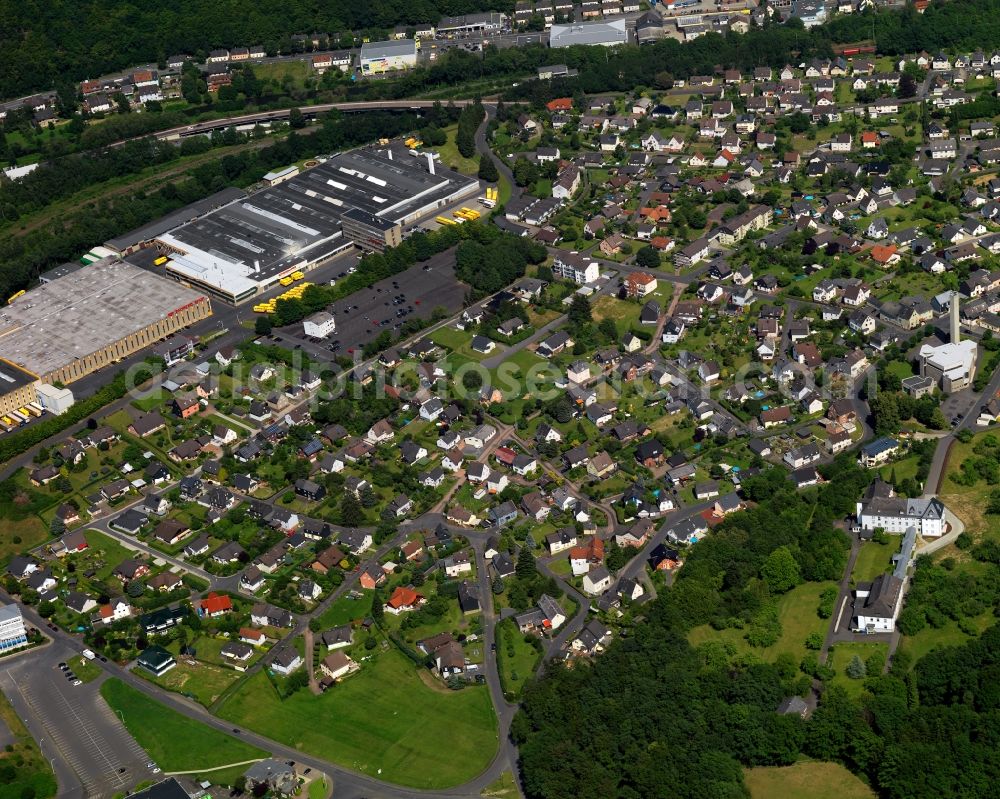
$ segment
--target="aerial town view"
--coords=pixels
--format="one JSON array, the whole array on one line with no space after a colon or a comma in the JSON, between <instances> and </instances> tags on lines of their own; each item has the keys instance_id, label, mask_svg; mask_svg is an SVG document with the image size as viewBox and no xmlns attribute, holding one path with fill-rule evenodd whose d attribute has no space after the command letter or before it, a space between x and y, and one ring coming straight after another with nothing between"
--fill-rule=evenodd
<instances>
[{"instance_id":1,"label":"aerial town view","mask_svg":"<svg viewBox=\"0 0 1000 799\"><path fill-rule=\"evenodd\" d=\"M78 1L4 4L0 40L0 799L438 799L995 799L1000 793L1000 0L427 0L417 4L299 0Z\"/></svg>"}]
</instances>

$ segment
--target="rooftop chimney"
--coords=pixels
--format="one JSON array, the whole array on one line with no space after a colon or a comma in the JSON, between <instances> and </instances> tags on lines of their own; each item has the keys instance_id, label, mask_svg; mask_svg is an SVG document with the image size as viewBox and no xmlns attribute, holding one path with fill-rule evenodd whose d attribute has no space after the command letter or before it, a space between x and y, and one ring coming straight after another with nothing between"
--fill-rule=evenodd
<instances>
[{"instance_id":1,"label":"rooftop chimney","mask_svg":"<svg viewBox=\"0 0 1000 799\"><path fill-rule=\"evenodd\" d=\"M960 308L959 295L957 291L953 291L949 304L950 318L950 340L952 344L957 344L960 340Z\"/></svg>"},{"instance_id":2,"label":"rooftop chimney","mask_svg":"<svg viewBox=\"0 0 1000 799\"><path fill-rule=\"evenodd\" d=\"M434 158L434 153L429 151L425 153L427 160L429 173L434 176L435 173Z\"/></svg>"}]
</instances>

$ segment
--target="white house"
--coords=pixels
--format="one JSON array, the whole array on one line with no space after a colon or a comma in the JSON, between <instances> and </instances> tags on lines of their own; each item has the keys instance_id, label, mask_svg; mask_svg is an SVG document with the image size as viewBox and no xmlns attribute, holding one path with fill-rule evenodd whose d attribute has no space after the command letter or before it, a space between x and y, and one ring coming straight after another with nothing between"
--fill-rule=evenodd
<instances>
[{"instance_id":1,"label":"white house","mask_svg":"<svg viewBox=\"0 0 1000 799\"><path fill-rule=\"evenodd\" d=\"M922 537L940 537L945 531L945 507L941 501L935 497L929 499L897 497L891 487L877 479L869 488L862 500L857 503L856 512L859 526L864 530L884 529L887 533L902 534L910 527L915 527Z\"/></svg>"}]
</instances>

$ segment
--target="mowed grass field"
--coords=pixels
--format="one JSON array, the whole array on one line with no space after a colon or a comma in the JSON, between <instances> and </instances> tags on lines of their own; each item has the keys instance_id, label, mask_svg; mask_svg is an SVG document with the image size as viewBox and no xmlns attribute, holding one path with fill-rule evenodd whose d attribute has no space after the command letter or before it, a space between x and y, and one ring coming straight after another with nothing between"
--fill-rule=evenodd
<instances>
[{"instance_id":1,"label":"mowed grass field","mask_svg":"<svg viewBox=\"0 0 1000 799\"><path fill-rule=\"evenodd\" d=\"M730 629L718 631L706 624L691 629L688 638L693 647L709 641L722 641L732 644L737 654L752 653L768 661L773 661L779 654L790 653L798 663L806 653L805 641L809 634L814 632L825 633L829 625L829 620L819 618L816 612L820 601L820 595L825 589L837 585L831 581L818 583L804 583L791 590L778 600L778 610L783 632L775 645L764 648L752 648L745 639L746 630Z\"/></svg>"},{"instance_id":2,"label":"mowed grass field","mask_svg":"<svg viewBox=\"0 0 1000 799\"><path fill-rule=\"evenodd\" d=\"M898 552L902 537L892 536L888 544L881 544L870 541L862 544L851 576L854 583L873 581L878 575L892 570L891 556Z\"/></svg>"},{"instance_id":3,"label":"mowed grass field","mask_svg":"<svg viewBox=\"0 0 1000 799\"><path fill-rule=\"evenodd\" d=\"M218 715L290 746L383 780L421 789L440 789L461 784L484 772L498 749L497 723L487 689L480 685L457 691L429 689L419 678L415 666L394 648L378 654L358 672L318 697L303 689L281 702L264 672L256 673L220 705Z\"/></svg>"},{"instance_id":4,"label":"mowed grass field","mask_svg":"<svg viewBox=\"0 0 1000 799\"><path fill-rule=\"evenodd\" d=\"M113 678L106 681L100 688L101 695L116 713L121 712L127 730L165 772L191 772L267 757L268 753L182 715L158 702L118 679Z\"/></svg>"},{"instance_id":5,"label":"mowed grass field","mask_svg":"<svg viewBox=\"0 0 1000 799\"><path fill-rule=\"evenodd\" d=\"M847 676L846 669L856 654L865 663L871 655L879 653L886 658L888 654L888 645L884 643L844 642L837 642L831 648L827 663L836 672L832 684L839 685L851 696L856 698L861 695L864 690L864 679L854 679Z\"/></svg>"},{"instance_id":6,"label":"mowed grass field","mask_svg":"<svg viewBox=\"0 0 1000 799\"><path fill-rule=\"evenodd\" d=\"M875 794L868 786L844 767L835 763L815 761L806 761L783 767L758 767L745 770L744 778L752 799L874 799Z\"/></svg>"}]
</instances>

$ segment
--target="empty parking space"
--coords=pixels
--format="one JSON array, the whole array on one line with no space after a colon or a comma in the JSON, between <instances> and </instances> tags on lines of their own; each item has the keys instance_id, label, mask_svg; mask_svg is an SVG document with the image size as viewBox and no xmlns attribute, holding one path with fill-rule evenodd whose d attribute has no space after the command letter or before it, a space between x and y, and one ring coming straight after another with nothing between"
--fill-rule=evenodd
<instances>
[{"instance_id":1,"label":"empty parking space","mask_svg":"<svg viewBox=\"0 0 1000 799\"><path fill-rule=\"evenodd\" d=\"M101 697L98 690L101 680L77 686L58 668L54 659L46 659L42 662L16 664L4 674L4 689L17 691L24 704L47 734L43 747L54 747L79 778L86 797L108 797L121 793L150 776L147 754L127 732L119 719Z\"/></svg>"},{"instance_id":2,"label":"empty parking space","mask_svg":"<svg viewBox=\"0 0 1000 799\"><path fill-rule=\"evenodd\" d=\"M330 358L339 355L348 356L385 332L397 337L403 322L413 318L428 319L436 307L443 307L451 314L461 309L468 288L455 278L453 267L454 257L453 253L442 253L391 278L387 278L366 289L356 292L332 305L331 309L336 321L336 331L323 342L310 342L305 339L300 323L278 331L277 335L287 343L303 345L311 353Z\"/></svg>"}]
</instances>

